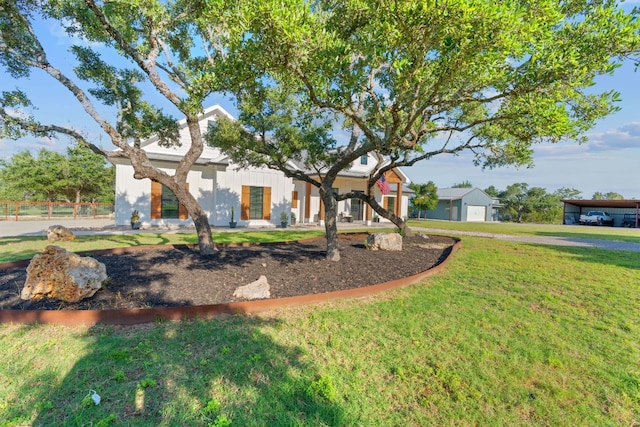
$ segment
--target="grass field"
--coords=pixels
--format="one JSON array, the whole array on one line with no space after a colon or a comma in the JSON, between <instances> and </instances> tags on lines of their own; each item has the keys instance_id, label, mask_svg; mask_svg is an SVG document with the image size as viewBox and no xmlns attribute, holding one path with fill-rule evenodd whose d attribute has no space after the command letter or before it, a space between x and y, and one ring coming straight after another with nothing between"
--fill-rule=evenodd
<instances>
[{"instance_id":1,"label":"grass field","mask_svg":"<svg viewBox=\"0 0 640 427\"><path fill-rule=\"evenodd\" d=\"M98 250L99 249L148 245L187 244L197 244L197 235L190 233L163 234L159 233L146 233L142 234L109 235L85 235L77 236L75 240L64 242L55 242L56 245L73 252ZM214 241L219 244L253 242L279 242L289 240L297 240L325 234L321 230L307 231L296 231L292 229L265 232L257 231L245 231L233 233L213 233ZM7 238L0 238L0 263L28 259L41 252L48 245L53 244L44 237L11 237Z\"/></svg>"},{"instance_id":2,"label":"grass field","mask_svg":"<svg viewBox=\"0 0 640 427\"><path fill-rule=\"evenodd\" d=\"M634 426L640 422L640 253L543 246L463 236L463 247L448 265L445 273L412 287L367 298L278 311L261 316L230 316L210 321L187 321L125 327L104 326L75 328L47 325L1 325L0 335L0 426L44 425L219 426L424 426L428 425L565 426ZM163 243L167 236L131 237L137 245L147 238ZM103 399L98 406L89 398L92 389ZM262 236L239 235L235 238L255 239Z\"/></svg>"}]
</instances>

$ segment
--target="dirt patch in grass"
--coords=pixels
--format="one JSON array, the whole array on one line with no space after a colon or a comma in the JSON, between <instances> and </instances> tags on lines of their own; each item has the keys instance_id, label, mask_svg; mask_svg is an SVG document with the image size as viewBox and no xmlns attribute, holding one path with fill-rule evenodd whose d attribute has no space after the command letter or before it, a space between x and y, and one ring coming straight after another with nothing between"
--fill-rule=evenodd
<instances>
[{"instance_id":1,"label":"dirt patch in grass","mask_svg":"<svg viewBox=\"0 0 640 427\"><path fill-rule=\"evenodd\" d=\"M170 249L152 249L122 254L101 255L94 257L106 265L109 282L91 298L77 303L67 303L49 299L22 301L19 296L26 279L26 268L0 271L0 309L34 310L39 309L76 310L99 309L118 309L186 306L224 303L237 301L233 294L238 287L254 281L264 274L270 284L271 298L279 298L336 291L367 286L414 275L434 267L445 259L456 240L441 236L415 236L405 238L401 252L367 250L364 245L366 234L340 235L341 261L337 263L325 260L326 240L321 238L303 242L264 244L257 246L221 246L217 256L204 259L192 248L180 245Z\"/></svg>"}]
</instances>

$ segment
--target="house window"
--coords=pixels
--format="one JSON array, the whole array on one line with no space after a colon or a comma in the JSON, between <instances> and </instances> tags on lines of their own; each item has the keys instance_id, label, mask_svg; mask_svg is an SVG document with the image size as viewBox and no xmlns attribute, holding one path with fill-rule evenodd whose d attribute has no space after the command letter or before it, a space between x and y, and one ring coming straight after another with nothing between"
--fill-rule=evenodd
<instances>
[{"instance_id":1,"label":"house window","mask_svg":"<svg viewBox=\"0 0 640 427\"><path fill-rule=\"evenodd\" d=\"M266 187L242 186L241 216L241 220L259 219L270 220L271 204L271 187Z\"/></svg>"},{"instance_id":2,"label":"house window","mask_svg":"<svg viewBox=\"0 0 640 427\"><path fill-rule=\"evenodd\" d=\"M171 189L157 182L151 182L151 219L188 219L188 214L184 206L180 204L177 197Z\"/></svg>"},{"instance_id":3,"label":"house window","mask_svg":"<svg viewBox=\"0 0 640 427\"><path fill-rule=\"evenodd\" d=\"M172 190L165 186L162 186L161 203L161 218L171 219L175 219L179 218L179 203L177 198Z\"/></svg>"},{"instance_id":4,"label":"house window","mask_svg":"<svg viewBox=\"0 0 640 427\"><path fill-rule=\"evenodd\" d=\"M263 219L263 213L264 191L264 187L250 187L249 212L249 219Z\"/></svg>"},{"instance_id":5,"label":"house window","mask_svg":"<svg viewBox=\"0 0 640 427\"><path fill-rule=\"evenodd\" d=\"M394 196L386 196L386 201L385 206L386 210L392 213L396 212L395 211L395 201L396 197Z\"/></svg>"},{"instance_id":6,"label":"house window","mask_svg":"<svg viewBox=\"0 0 640 427\"><path fill-rule=\"evenodd\" d=\"M368 155L364 154L366 155L362 155L360 159L360 164L363 165L367 165L368 163Z\"/></svg>"}]
</instances>

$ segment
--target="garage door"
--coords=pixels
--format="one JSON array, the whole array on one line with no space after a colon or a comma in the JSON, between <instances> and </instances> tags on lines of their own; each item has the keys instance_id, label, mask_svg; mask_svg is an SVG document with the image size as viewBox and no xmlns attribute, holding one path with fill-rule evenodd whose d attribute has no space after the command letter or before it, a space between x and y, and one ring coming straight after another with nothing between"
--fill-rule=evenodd
<instances>
[{"instance_id":1,"label":"garage door","mask_svg":"<svg viewBox=\"0 0 640 427\"><path fill-rule=\"evenodd\" d=\"M467 208L467 222L484 222L486 219L486 206L477 206L469 205Z\"/></svg>"}]
</instances>

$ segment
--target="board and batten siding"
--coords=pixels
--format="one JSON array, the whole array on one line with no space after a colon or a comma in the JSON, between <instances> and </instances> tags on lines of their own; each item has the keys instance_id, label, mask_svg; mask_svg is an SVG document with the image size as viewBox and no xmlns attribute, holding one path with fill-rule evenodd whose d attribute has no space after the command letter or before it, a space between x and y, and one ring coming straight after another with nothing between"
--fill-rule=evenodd
<instances>
[{"instance_id":1,"label":"board and batten siding","mask_svg":"<svg viewBox=\"0 0 640 427\"><path fill-rule=\"evenodd\" d=\"M262 199L262 218L259 219L267 220L271 220L271 187L246 186L244 184L242 187L240 209L241 211L240 220L245 221L250 219L250 208L251 188L263 188Z\"/></svg>"},{"instance_id":2,"label":"board and batten siding","mask_svg":"<svg viewBox=\"0 0 640 427\"><path fill-rule=\"evenodd\" d=\"M116 198L115 225L129 225L132 210L138 210L140 214L140 222L144 225L151 225L168 226L172 225L183 226L192 223L184 208L180 209L180 219L162 219L152 208L158 209L153 197L154 193L153 188L160 192L162 187L156 187L160 184L153 183L150 179L134 179L133 167L126 163L118 163L116 167L116 182L115 186ZM208 167L196 167L188 173L187 182L190 191L207 214L211 222L213 213L214 199L213 201L215 171ZM173 169L168 164L154 163L154 165L169 173L173 173Z\"/></svg>"},{"instance_id":3,"label":"board and batten siding","mask_svg":"<svg viewBox=\"0 0 640 427\"><path fill-rule=\"evenodd\" d=\"M235 207L236 219L243 225L242 221L247 221L248 214L243 207L243 189L246 193L250 187L260 187L265 188L265 199L270 196L270 200L266 200L263 209L264 215L263 219L275 224L280 222L280 215L283 211L289 216L291 211L291 199L294 188L292 180L283 176L281 172L276 171L265 168L258 168L249 170L239 169L229 166L226 171L217 172L216 212L217 220L215 225L223 225L229 221L231 207Z\"/></svg>"},{"instance_id":4,"label":"board and batten siding","mask_svg":"<svg viewBox=\"0 0 640 427\"><path fill-rule=\"evenodd\" d=\"M162 195L163 185L157 182L152 181L151 184L150 207L150 215L152 220L162 219ZM188 214L187 210L184 205L180 203L178 206L178 219L183 220L188 219ZM187 183L186 188L189 189L189 183Z\"/></svg>"},{"instance_id":5,"label":"board and batten siding","mask_svg":"<svg viewBox=\"0 0 640 427\"><path fill-rule=\"evenodd\" d=\"M217 226L229 226L231 207L235 208L235 221L240 220L242 191L243 186L270 188L271 195L270 206L265 206L265 211L271 214L265 220L279 224L280 212L286 212L288 216L291 211L291 199L294 188L291 179L285 177L279 172L264 168L252 170L236 169L229 165L225 171L220 167L196 165L188 174L187 181L190 191L207 214L210 224ZM142 225L188 225L192 223L191 218L179 219L152 219L152 181L148 179L137 180L133 178L133 168L129 163L116 164L116 225L129 225L131 213L134 209L139 211ZM168 173L174 173L169 164L153 163Z\"/></svg>"}]
</instances>

